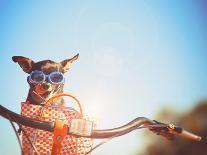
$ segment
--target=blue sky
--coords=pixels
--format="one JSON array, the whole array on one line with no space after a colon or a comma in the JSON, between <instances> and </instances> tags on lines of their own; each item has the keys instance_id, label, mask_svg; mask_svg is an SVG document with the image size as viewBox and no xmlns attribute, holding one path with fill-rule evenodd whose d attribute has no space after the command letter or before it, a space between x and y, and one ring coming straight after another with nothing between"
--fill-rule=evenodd
<instances>
[{"instance_id":1,"label":"blue sky","mask_svg":"<svg viewBox=\"0 0 207 155\"><path fill-rule=\"evenodd\" d=\"M96 117L98 121L98 128L107 128L116 127L131 120L136 117L141 116L145 116L153 119L156 112L163 107L169 107L176 110L182 110L189 109L198 101L207 97L207 54L206 50L207 30L206 32L207 20L207 15L205 11L205 2L193 0L175 1L104 1L100 2L94 1L42 1L38 0L34 1L10 1L0 0L0 67L2 84L1 85L2 90L0 95L1 99L1 104L16 112L20 112L20 102L25 100L28 92L28 85L26 81L27 76L19 67L19 66L11 61L11 57L15 55L20 55L31 58L35 61L39 61L45 59L50 59L56 61L60 61L71 57L77 53L80 53L80 59L72 65L70 72L66 74L66 78L65 91L74 94L78 96L85 108L86 113ZM131 154L136 150L141 149L141 138L138 131L113 140L96 150L93 155L117 154L122 155ZM0 118L1 129L0 154L16 154L20 151L17 141L8 121Z\"/></svg>"}]
</instances>

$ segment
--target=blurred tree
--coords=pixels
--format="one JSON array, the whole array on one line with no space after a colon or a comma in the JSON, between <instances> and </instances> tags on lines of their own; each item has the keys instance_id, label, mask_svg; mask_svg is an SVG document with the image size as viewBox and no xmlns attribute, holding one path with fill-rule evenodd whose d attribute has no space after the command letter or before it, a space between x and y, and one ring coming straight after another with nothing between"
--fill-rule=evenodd
<instances>
[{"instance_id":1,"label":"blurred tree","mask_svg":"<svg viewBox=\"0 0 207 155\"><path fill-rule=\"evenodd\" d=\"M180 114L172 111L172 110L164 108L157 116L156 119L162 122L166 122L167 123L171 122L177 125L182 127L187 130L202 136L203 140L200 142L195 142L186 140L181 138L177 138L173 141L168 141L149 132L145 133L144 137L142 138L144 139L143 144L145 147L142 153L138 153L137 155L207 155L207 101L202 101L204 102L201 102L189 112L183 115Z\"/></svg>"}]
</instances>

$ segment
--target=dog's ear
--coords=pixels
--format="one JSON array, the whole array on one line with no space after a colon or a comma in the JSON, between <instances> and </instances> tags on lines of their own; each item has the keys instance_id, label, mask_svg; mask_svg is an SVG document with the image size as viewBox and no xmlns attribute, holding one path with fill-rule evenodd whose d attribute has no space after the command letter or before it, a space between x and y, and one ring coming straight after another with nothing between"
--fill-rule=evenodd
<instances>
[{"instance_id":1,"label":"dog's ear","mask_svg":"<svg viewBox=\"0 0 207 155\"><path fill-rule=\"evenodd\" d=\"M18 63L23 70L23 71L27 73L31 73L31 70L34 63L34 61L28 58L21 56L13 56L12 59L14 62L18 62Z\"/></svg>"},{"instance_id":2,"label":"dog's ear","mask_svg":"<svg viewBox=\"0 0 207 155\"><path fill-rule=\"evenodd\" d=\"M64 73L68 71L72 62L78 59L79 55L78 53L77 55L76 55L73 57L69 59L64 60L60 62L61 66L62 66L63 72Z\"/></svg>"}]
</instances>

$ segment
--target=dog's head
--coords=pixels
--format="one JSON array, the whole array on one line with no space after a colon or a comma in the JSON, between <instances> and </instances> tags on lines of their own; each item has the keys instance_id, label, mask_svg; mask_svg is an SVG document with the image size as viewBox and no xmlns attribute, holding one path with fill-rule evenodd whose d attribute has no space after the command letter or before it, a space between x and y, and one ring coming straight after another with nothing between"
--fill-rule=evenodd
<instances>
[{"instance_id":1,"label":"dog's head","mask_svg":"<svg viewBox=\"0 0 207 155\"><path fill-rule=\"evenodd\" d=\"M28 96L28 100L32 100L35 102L41 102L42 99L46 100L50 97L55 94L61 93L63 90L64 80L64 76L63 74L67 72L70 68L70 66L73 61L78 59L79 55L80 54L78 54L73 57L69 59L64 60L58 63L50 60L45 60L37 62L35 62L32 60L28 58L21 56L13 56L12 59L13 61L18 63L23 70L25 72L29 74L27 80L30 86L29 94Z\"/></svg>"}]
</instances>

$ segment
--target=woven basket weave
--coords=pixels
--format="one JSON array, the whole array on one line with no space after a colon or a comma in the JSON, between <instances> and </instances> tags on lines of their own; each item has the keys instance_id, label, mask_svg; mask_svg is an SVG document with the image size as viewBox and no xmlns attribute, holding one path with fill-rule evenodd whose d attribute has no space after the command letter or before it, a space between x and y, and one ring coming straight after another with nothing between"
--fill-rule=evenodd
<instances>
[{"instance_id":1,"label":"woven basket weave","mask_svg":"<svg viewBox=\"0 0 207 155\"><path fill-rule=\"evenodd\" d=\"M62 120L68 125L70 126L70 123L72 119L77 118L81 118L81 116L77 111L72 108L61 107L53 106L45 106L33 105L26 102L22 102L21 107L21 115L31 118L36 120L53 122L57 119ZM35 145L40 155L50 155L51 153L52 146L53 142L53 133L51 132L36 129L24 126L22 126L22 127L25 132L25 133L23 131L22 138L22 143L23 151L25 155L35 155L35 152L29 141L27 139L25 135L26 134L30 138L31 142ZM93 143L92 139L88 138L81 137L79 138L73 136L67 135L63 140L61 144L62 145L61 154L62 155L84 155L89 151L92 149Z\"/></svg>"}]
</instances>

